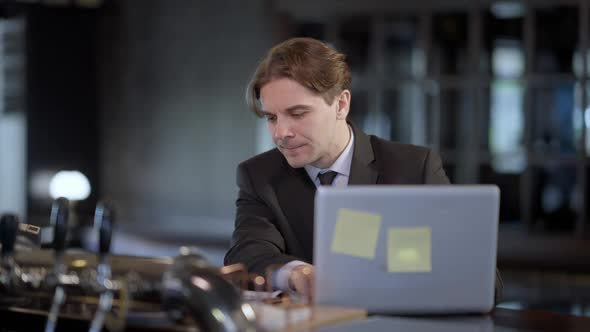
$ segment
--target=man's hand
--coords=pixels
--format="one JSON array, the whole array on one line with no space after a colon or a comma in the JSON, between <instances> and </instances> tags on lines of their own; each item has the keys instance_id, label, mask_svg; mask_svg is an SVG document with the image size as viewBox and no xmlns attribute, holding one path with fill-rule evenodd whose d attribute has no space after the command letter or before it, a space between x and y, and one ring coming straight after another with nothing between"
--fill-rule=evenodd
<instances>
[{"instance_id":1,"label":"man's hand","mask_svg":"<svg viewBox=\"0 0 590 332\"><path fill-rule=\"evenodd\" d=\"M304 265L298 266L294 268L289 277L289 287L295 291L299 294L309 298L311 303L314 293L315 275L313 266L308 264Z\"/></svg>"}]
</instances>

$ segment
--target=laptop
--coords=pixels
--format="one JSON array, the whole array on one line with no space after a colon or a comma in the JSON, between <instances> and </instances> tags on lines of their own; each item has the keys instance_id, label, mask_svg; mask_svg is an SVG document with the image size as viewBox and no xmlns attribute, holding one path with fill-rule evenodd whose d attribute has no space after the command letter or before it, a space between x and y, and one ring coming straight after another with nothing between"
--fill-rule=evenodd
<instances>
[{"instance_id":1,"label":"laptop","mask_svg":"<svg viewBox=\"0 0 590 332\"><path fill-rule=\"evenodd\" d=\"M319 187L315 196L314 261L316 282L315 299L318 305L361 307L375 314L449 314L489 312L493 309L500 193L497 186L490 185L380 186Z\"/></svg>"},{"instance_id":2,"label":"laptop","mask_svg":"<svg viewBox=\"0 0 590 332\"><path fill-rule=\"evenodd\" d=\"M372 316L365 319L342 322L314 329L314 332L338 332L379 331L427 332L489 332L498 331L499 327L495 327L492 318L488 315L470 315L468 316L456 316L440 318L435 318L387 316Z\"/></svg>"}]
</instances>

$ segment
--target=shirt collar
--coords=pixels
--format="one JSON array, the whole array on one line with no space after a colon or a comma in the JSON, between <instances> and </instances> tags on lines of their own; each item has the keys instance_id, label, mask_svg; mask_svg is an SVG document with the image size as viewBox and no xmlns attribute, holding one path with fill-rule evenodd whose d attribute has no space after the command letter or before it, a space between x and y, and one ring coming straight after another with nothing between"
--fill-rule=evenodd
<instances>
[{"instance_id":1,"label":"shirt collar","mask_svg":"<svg viewBox=\"0 0 590 332\"><path fill-rule=\"evenodd\" d=\"M352 159L353 151L354 136L353 132L349 126L350 138L348 144L340 155L336 160L329 168L325 169L318 168L311 165L305 165L304 167L311 179L312 179L314 182L320 172L323 173L331 170L336 172L340 175L349 176Z\"/></svg>"}]
</instances>

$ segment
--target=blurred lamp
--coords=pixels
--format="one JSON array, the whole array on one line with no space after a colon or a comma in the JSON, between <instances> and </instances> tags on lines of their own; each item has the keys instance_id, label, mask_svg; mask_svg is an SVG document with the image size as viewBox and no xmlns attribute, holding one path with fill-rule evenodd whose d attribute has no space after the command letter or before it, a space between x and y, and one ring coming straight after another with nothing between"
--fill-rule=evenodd
<instances>
[{"instance_id":1,"label":"blurred lamp","mask_svg":"<svg viewBox=\"0 0 590 332\"><path fill-rule=\"evenodd\" d=\"M50 194L53 199L60 197L64 197L70 200L84 200L90 195L91 189L88 179L85 175L78 171L60 171L54 175L50 182L49 189Z\"/></svg>"}]
</instances>

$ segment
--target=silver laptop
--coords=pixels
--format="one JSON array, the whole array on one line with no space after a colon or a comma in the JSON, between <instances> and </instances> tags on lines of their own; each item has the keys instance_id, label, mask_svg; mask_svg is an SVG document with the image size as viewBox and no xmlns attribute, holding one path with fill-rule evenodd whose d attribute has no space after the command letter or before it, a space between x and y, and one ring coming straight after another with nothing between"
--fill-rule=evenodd
<instances>
[{"instance_id":1,"label":"silver laptop","mask_svg":"<svg viewBox=\"0 0 590 332\"><path fill-rule=\"evenodd\" d=\"M352 332L365 331L369 332L386 331L421 332L489 332L498 331L499 327L495 327L492 318L488 315L470 315L466 316L437 318L425 318L390 316L373 316L366 319L348 321L334 324L314 329L314 332Z\"/></svg>"},{"instance_id":2,"label":"silver laptop","mask_svg":"<svg viewBox=\"0 0 590 332\"><path fill-rule=\"evenodd\" d=\"M314 261L316 277L315 298L317 304L366 308L371 313L396 314L437 314L489 312L493 308L500 193L498 187L490 185L458 186L380 186L318 187L315 199Z\"/></svg>"}]
</instances>

